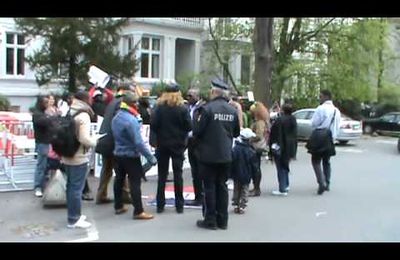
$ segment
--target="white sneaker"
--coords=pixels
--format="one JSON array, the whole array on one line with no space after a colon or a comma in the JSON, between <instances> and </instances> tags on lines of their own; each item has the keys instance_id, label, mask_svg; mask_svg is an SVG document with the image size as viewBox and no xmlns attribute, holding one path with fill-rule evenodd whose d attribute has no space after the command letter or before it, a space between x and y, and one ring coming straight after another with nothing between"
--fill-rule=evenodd
<instances>
[{"instance_id":1,"label":"white sneaker","mask_svg":"<svg viewBox=\"0 0 400 260\"><path fill-rule=\"evenodd\" d=\"M286 196L289 194L287 192L273 191L272 190L272 195L281 196Z\"/></svg>"},{"instance_id":2,"label":"white sneaker","mask_svg":"<svg viewBox=\"0 0 400 260\"><path fill-rule=\"evenodd\" d=\"M91 227L91 223L90 223L86 221L85 220L86 216L81 216L77 222L73 224L68 224L67 227L72 229L77 228L83 228L83 229Z\"/></svg>"},{"instance_id":3,"label":"white sneaker","mask_svg":"<svg viewBox=\"0 0 400 260\"><path fill-rule=\"evenodd\" d=\"M43 194L40 188L36 188L35 191L34 195L37 197L42 197L43 195Z\"/></svg>"}]
</instances>

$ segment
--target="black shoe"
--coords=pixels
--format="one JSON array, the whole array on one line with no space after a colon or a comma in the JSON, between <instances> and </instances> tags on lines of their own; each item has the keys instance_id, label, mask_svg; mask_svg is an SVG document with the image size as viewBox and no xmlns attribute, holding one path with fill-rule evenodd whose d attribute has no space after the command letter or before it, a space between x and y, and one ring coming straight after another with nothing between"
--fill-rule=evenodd
<instances>
[{"instance_id":1,"label":"black shoe","mask_svg":"<svg viewBox=\"0 0 400 260\"><path fill-rule=\"evenodd\" d=\"M207 223L203 220L198 220L196 223L197 226L201 228L213 230L217 230L217 226L216 224L208 223Z\"/></svg>"},{"instance_id":2,"label":"black shoe","mask_svg":"<svg viewBox=\"0 0 400 260\"><path fill-rule=\"evenodd\" d=\"M223 225L219 225L219 223L217 226L218 228L223 230L227 230L227 224Z\"/></svg>"},{"instance_id":3,"label":"black shoe","mask_svg":"<svg viewBox=\"0 0 400 260\"><path fill-rule=\"evenodd\" d=\"M164 212L164 207L160 208L157 208L157 213L161 213Z\"/></svg>"},{"instance_id":4,"label":"black shoe","mask_svg":"<svg viewBox=\"0 0 400 260\"><path fill-rule=\"evenodd\" d=\"M82 200L91 201L95 200L94 199L94 198L90 193L86 193L82 195Z\"/></svg>"},{"instance_id":5,"label":"black shoe","mask_svg":"<svg viewBox=\"0 0 400 260\"><path fill-rule=\"evenodd\" d=\"M325 190L326 191L330 191L329 185L330 184L326 185Z\"/></svg>"},{"instance_id":6,"label":"black shoe","mask_svg":"<svg viewBox=\"0 0 400 260\"><path fill-rule=\"evenodd\" d=\"M176 208L176 212L179 214L182 214L184 211L184 209L182 208Z\"/></svg>"},{"instance_id":7,"label":"black shoe","mask_svg":"<svg viewBox=\"0 0 400 260\"><path fill-rule=\"evenodd\" d=\"M317 193L318 195L322 195L323 193L326 189L326 187L324 186L319 186Z\"/></svg>"}]
</instances>

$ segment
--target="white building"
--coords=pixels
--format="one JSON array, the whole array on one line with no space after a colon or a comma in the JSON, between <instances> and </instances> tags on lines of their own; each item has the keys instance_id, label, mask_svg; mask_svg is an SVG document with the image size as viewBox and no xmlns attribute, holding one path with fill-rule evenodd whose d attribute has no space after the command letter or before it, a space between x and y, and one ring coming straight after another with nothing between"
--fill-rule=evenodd
<instances>
[{"instance_id":1,"label":"white building","mask_svg":"<svg viewBox=\"0 0 400 260\"><path fill-rule=\"evenodd\" d=\"M35 96L41 93L47 93L59 89L58 83L54 83L49 86L43 86L39 88L35 78L34 72L30 70L28 65L24 60L25 57L31 54L37 48L39 43L25 38L24 35L18 33L13 18L0 18L0 94L6 96L10 102L13 111L18 111L25 112L35 103Z\"/></svg>"},{"instance_id":2,"label":"white building","mask_svg":"<svg viewBox=\"0 0 400 260\"><path fill-rule=\"evenodd\" d=\"M180 75L197 74L202 71L201 67L202 51L207 44L207 29L203 18L130 18L128 25L123 28L119 46L116 46L122 54L126 54L137 45L136 57L140 58L140 66L133 80L145 87L150 87L156 83L162 81L166 82L175 81ZM38 40L25 39L25 37L17 32L13 18L0 18L0 94L5 95L9 100L14 111L26 112L35 101L35 97L40 93L46 93L57 90L61 90L61 85L55 82L48 86L38 86L35 79L34 73L23 59L31 54L41 45ZM237 82L243 81L243 75L241 71L242 63L249 67L249 57L243 58L239 55L232 60L230 68ZM250 68L246 68L246 81L249 81Z\"/></svg>"}]
</instances>

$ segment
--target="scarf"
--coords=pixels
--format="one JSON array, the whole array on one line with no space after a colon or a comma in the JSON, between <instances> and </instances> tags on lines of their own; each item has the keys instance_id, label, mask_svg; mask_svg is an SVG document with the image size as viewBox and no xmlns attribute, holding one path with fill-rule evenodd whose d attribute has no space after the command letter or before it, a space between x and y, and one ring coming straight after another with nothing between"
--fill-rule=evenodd
<instances>
[{"instance_id":1,"label":"scarf","mask_svg":"<svg viewBox=\"0 0 400 260\"><path fill-rule=\"evenodd\" d=\"M126 110L127 111L136 117L140 118L140 114L138 112L135 107L130 106L124 102L121 102L120 107L120 109Z\"/></svg>"}]
</instances>

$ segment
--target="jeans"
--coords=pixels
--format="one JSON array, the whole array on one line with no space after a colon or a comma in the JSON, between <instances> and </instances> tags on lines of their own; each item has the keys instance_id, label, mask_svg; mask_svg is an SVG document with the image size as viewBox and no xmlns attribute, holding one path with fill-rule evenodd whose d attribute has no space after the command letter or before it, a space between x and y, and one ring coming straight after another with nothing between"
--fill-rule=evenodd
<instances>
[{"instance_id":1,"label":"jeans","mask_svg":"<svg viewBox=\"0 0 400 260\"><path fill-rule=\"evenodd\" d=\"M330 184L331 170L330 160L330 156L326 155L312 154L312 164L317 180L318 183L320 187L324 187ZM322 160L323 172L321 169L321 159Z\"/></svg>"},{"instance_id":2,"label":"jeans","mask_svg":"<svg viewBox=\"0 0 400 260\"><path fill-rule=\"evenodd\" d=\"M257 150L256 153L257 171L253 173L252 177L254 189L256 190L260 190L260 186L262 177L261 166L261 161L262 153L264 153L260 150Z\"/></svg>"},{"instance_id":3,"label":"jeans","mask_svg":"<svg viewBox=\"0 0 400 260\"><path fill-rule=\"evenodd\" d=\"M47 158L50 146L49 144L37 143L36 142L37 162L37 163L34 175L34 189L38 188L43 189L44 179L46 173L47 165Z\"/></svg>"},{"instance_id":4,"label":"jeans","mask_svg":"<svg viewBox=\"0 0 400 260\"><path fill-rule=\"evenodd\" d=\"M277 174L279 186L279 191L282 192L287 192L287 188L289 187L289 170L290 172L289 165L289 161L287 160L282 159L282 157L278 155L273 155L277 171Z\"/></svg>"},{"instance_id":5,"label":"jeans","mask_svg":"<svg viewBox=\"0 0 400 260\"><path fill-rule=\"evenodd\" d=\"M165 204L165 188L167 177L168 177L169 163L170 158L172 158L172 164L174 180L175 205L177 209L183 209L184 204L183 191L183 179L182 175L183 171L183 165L184 157L183 153L177 154L167 148L158 148L158 154L157 152L158 160L158 174L157 199L157 208L164 208Z\"/></svg>"},{"instance_id":6,"label":"jeans","mask_svg":"<svg viewBox=\"0 0 400 260\"><path fill-rule=\"evenodd\" d=\"M68 219L68 224L72 224L76 223L79 219L81 215L81 200L86 178L88 173L88 162L80 165L65 165L65 171L67 178L67 183L66 188L67 197Z\"/></svg>"},{"instance_id":7,"label":"jeans","mask_svg":"<svg viewBox=\"0 0 400 260\"><path fill-rule=\"evenodd\" d=\"M204 221L208 224L222 226L226 226L228 223L228 212L229 196L228 189L226 183L230 169L230 163L209 164L199 163L199 168L203 181L204 195L204 199L205 203L203 203Z\"/></svg>"},{"instance_id":8,"label":"jeans","mask_svg":"<svg viewBox=\"0 0 400 260\"><path fill-rule=\"evenodd\" d=\"M143 208L141 194L141 181L143 174L143 170L141 162L139 157L135 158L127 157L115 157L115 172L116 174L114 182L114 208L117 210L123 208L123 202L122 198L123 190L123 186L126 179L126 175L128 175L130 186L130 191L132 200L132 204L134 208L134 215L140 214L144 211Z\"/></svg>"}]
</instances>

